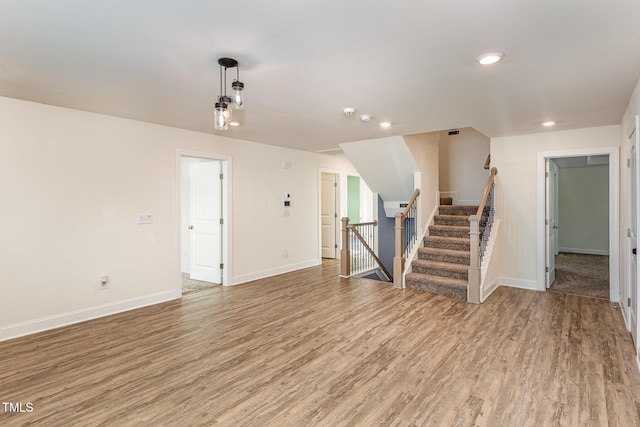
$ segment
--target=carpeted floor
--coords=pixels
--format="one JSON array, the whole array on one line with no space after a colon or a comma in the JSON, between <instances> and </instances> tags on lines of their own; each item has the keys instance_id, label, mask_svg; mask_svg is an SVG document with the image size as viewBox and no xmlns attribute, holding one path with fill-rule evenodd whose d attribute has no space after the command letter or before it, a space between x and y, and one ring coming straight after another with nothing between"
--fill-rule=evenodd
<instances>
[{"instance_id":1,"label":"carpeted floor","mask_svg":"<svg viewBox=\"0 0 640 427\"><path fill-rule=\"evenodd\" d=\"M187 273L182 273L182 295L187 294L211 288L219 285L217 284L199 281L190 279L189 274Z\"/></svg>"},{"instance_id":2,"label":"carpeted floor","mask_svg":"<svg viewBox=\"0 0 640 427\"><path fill-rule=\"evenodd\" d=\"M609 256L566 253L562 252L555 256L556 279L549 290L560 292L609 300Z\"/></svg>"}]
</instances>

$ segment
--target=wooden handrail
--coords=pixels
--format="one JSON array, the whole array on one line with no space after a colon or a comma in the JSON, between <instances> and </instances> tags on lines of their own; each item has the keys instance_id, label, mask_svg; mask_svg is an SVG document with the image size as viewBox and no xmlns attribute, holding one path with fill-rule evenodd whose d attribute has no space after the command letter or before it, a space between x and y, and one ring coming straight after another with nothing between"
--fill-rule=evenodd
<instances>
[{"instance_id":1,"label":"wooden handrail","mask_svg":"<svg viewBox=\"0 0 640 427\"><path fill-rule=\"evenodd\" d=\"M408 203L406 208L405 209L402 213L402 219L406 218L407 215L413 204L419 195L420 193L420 188L416 189L412 197Z\"/></svg>"},{"instance_id":2,"label":"wooden handrail","mask_svg":"<svg viewBox=\"0 0 640 427\"><path fill-rule=\"evenodd\" d=\"M468 272L468 284L467 301L472 303L481 304L481 283L482 277L480 261L480 251L479 247L480 239L480 223L487 200L491 191L495 176L498 172L497 168L493 167L490 174L481 202L475 215L469 216L470 226L470 264Z\"/></svg>"},{"instance_id":3,"label":"wooden handrail","mask_svg":"<svg viewBox=\"0 0 640 427\"><path fill-rule=\"evenodd\" d=\"M495 176L498 172L497 168L493 167L491 170L490 176L487 183L481 202L476 213L476 216L480 217L481 216L491 189L491 184L493 183Z\"/></svg>"},{"instance_id":4,"label":"wooden handrail","mask_svg":"<svg viewBox=\"0 0 640 427\"><path fill-rule=\"evenodd\" d=\"M356 223L350 223L346 226L349 228L361 226L365 226L370 225L377 226L378 223L377 220L375 220L370 222Z\"/></svg>"},{"instance_id":5,"label":"wooden handrail","mask_svg":"<svg viewBox=\"0 0 640 427\"><path fill-rule=\"evenodd\" d=\"M485 170L489 170L490 168L490 154L488 154L488 155L485 162L484 167Z\"/></svg>"},{"instance_id":6,"label":"wooden handrail","mask_svg":"<svg viewBox=\"0 0 640 427\"><path fill-rule=\"evenodd\" d=\"M416 189L415 191L403 212L395 214L395 241L394 272L394 277L393 279L395 288L402 288L402 277L404 273L405 265L404 251L406 242L404 240L404 223L417 199L420 194L420 189Z\"/></svg>"}]
</instances>

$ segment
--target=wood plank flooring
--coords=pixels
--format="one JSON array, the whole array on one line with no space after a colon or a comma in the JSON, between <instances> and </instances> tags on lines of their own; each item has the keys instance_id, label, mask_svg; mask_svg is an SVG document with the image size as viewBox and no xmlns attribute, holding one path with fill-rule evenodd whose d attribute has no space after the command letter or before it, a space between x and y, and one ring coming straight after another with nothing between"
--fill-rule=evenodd
<instances>
[{"instance_id":1,"label":"wood plank flooring","mask_svg":"<svg viewBox=\"0 0 640 427\"><path fill-rule=\"evenodd\" d=\"M87 426L190 426L194 425L249 426L472 426L636 426L640 419L640 380L630 336L625 330L620 313L608 301L553 293L500 288L482 305L471 305L454 298L391 288L388 284L364 279L339 279L337 262L326 262L321 266L230 288L220 287L188 295L174 301L5 342L0 344L0 402L32 402L33 412L13 413L0 410L0 425Z\"/></svg>"}]
</instances>

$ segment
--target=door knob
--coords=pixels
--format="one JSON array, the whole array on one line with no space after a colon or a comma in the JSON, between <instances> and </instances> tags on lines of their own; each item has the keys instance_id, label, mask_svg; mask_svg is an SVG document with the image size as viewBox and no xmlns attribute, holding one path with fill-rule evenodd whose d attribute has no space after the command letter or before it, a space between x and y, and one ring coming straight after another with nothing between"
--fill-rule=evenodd
<instances>
[{"instance_id":1,"label":"door knob","mask_svg":"<svg viewBox=\"0 0 640 427\"><path fill-rule=\"evenodd\" d=\"M193 230L194 226L193 228L193 225L191 225L187 228L190 230Z\"/></svg>"},{"instance_id":2,"label":"door knob","mask_svg":"<svg viewBox=\"0 0 640 427\"><path fill-rule=\"evenodd\" d=\"M635 256L637 253L637 248L633 248L632 251L632 252Z\"/></svg>"}]
</instances>

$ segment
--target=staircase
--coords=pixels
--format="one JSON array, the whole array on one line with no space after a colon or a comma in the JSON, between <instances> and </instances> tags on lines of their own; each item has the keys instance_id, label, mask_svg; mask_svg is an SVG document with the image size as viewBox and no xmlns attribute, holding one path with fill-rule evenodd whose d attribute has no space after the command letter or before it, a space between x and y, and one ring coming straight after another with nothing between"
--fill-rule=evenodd
<instances>
[{"instance_id":1,"label":"staircase","mask_svg":"<svg viewBox=\"0 0 640 427\"><path fill-rule=\"evenodd\" d=\"M424 239L424 247L418 248L418 259L412 262L412 273L406 274L405 288L455 297L467 300L468 271L470 263L470 242L469 233L470 229L469 216L476 213L478 206L464 206L452 205L451 198L442 198L438 214L434 218L434 225L430 226L428 235Z\"/></svg>"}]
</instances>

